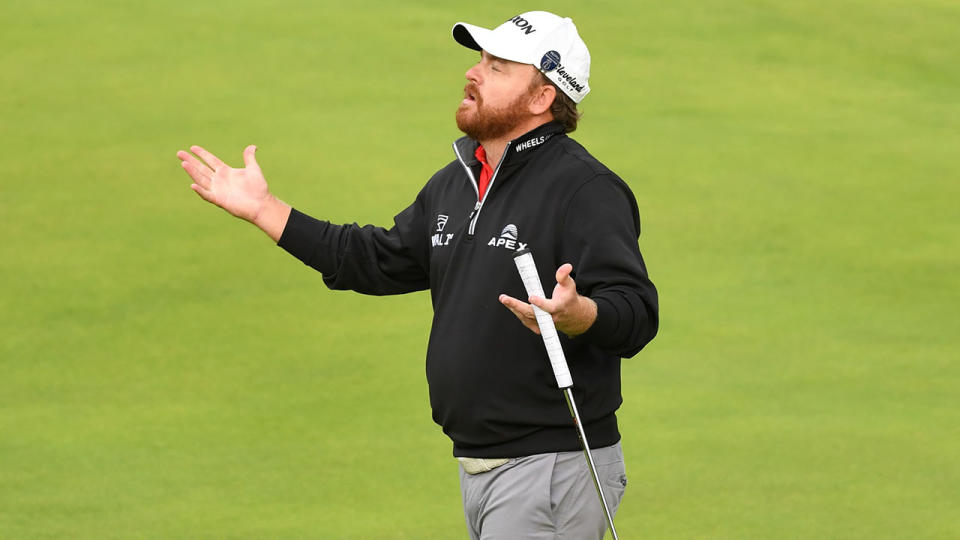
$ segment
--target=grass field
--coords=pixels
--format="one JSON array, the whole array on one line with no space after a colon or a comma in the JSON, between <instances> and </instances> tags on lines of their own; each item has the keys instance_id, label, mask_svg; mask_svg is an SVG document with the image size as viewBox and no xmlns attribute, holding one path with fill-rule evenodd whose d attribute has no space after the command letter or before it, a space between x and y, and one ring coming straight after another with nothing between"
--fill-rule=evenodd
<instances>
[{"instance_id":1,"label":"grass field","mask_svg":"<svg viewBox=\"0 0 960 540\"><path fill-rule=\"evenodd\" d=\"M83 2L6 0L0 27L0 539L25 538L466 538L450 443L430 419L423 363L431 310L426 293L380 299L326 290L320 279L259 233L195 197L174 153L198 143L239 165L242 146L257 143L259 160L275 194L308 213L336 221L387 224L435 170L452 159L453 115L473 54L452 42L448 28L459 19L490 26L528 8L497 0L479 7L384 2ZM562 2L548 8L573 17L593 53L592 88L576 138L632 185L645 223L640 245L661 295L661 335L624 367L624 405L620 414L630 485L616 522L624 539L958 538L960 498L960 316L960 163L960 4L949 0Z\"/></svg>"}]
</instances>

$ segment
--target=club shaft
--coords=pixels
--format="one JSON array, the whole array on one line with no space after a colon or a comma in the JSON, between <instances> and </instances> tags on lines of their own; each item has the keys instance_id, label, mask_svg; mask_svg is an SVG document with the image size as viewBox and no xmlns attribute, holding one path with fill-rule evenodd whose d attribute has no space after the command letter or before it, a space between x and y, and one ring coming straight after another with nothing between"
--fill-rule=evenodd
<instances>
[{"instance_id":1,"label":"club shaft","mask_svg":"<svg viewBox=\"0 0 960 540\"><path fill-rule=\"evenodd\" d=\"M567 405L573 419L582 448L611 533L614 540L619 540L609 508L603 492L579 413L576 407L571 388L573 383L559 337L551 315L533 306L538 325L558 386L564 393ZM542 286L532 254L527 250L521 250L514 255L515 263L528 295L544 297Z\"/></svg>"},{"instance_id":2,"label":"club shaft","mask_svg":"<svg viewBox=\"0 0 960 540\"><path fill-rule=\"evenodd\" d=\"M613 517L610 511L602 489L601 484L582 424L579 413L574 400L571 387L563 388L565 398L576 428L596 490L603 508L603 511L613 539L619 540L614 524Z\"/></svg>"}]
</instances>

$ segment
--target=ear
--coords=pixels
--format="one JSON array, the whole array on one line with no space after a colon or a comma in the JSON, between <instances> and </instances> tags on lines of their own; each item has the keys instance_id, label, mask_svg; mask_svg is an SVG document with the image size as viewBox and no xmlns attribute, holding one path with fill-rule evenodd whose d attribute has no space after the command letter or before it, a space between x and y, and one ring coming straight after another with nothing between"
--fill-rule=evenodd
<instances>
[{"instance_id":1,"label":"ear","mask_svg":"<svg viewBox=\"0 0 960 540\"><path fill-rule=\"evenodd\" d=\"M539 86L531 95L530 101L528 106L531 113L536 116L541 115L548 111L553 103L556 96L556 88L551 84L545 84Z\"/></svg>"}]
</instances>

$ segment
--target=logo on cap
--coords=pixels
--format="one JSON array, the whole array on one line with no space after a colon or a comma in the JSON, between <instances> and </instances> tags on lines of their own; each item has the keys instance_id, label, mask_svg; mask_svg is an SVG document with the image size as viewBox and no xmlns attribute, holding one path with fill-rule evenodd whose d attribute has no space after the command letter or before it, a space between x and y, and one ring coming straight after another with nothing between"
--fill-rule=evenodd
<instances>
[{"instance_id":1,"label":"logo on cap","mask_svg":"<svg viewBox=\"0 0 960 540\"><path fill-rule=\"evenodd\" d=\"M540 62L540 68L545 72L552 71L558 67L561 58L559 52L552 50L544 54Z\"/></svg>"},{"instance_id":2,"label":"logo on cap","mask_svg":"<svg viewBox=\"0 0 960 540\"><path fill-rule=\"evenodd\" d=\"M515 24L519 28L524 31L525 35L528 35L536 31L530 22L524 18L519 15L514 17L507 21Z\"/></svg>"}]
</instances>

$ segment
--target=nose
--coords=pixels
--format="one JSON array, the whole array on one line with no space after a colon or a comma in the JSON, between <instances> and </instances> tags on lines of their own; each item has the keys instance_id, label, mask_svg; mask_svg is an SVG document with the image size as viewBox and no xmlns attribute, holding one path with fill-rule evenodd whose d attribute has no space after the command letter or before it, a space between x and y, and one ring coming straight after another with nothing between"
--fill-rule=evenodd
<instances>
[{"instance_id":1,"label":"nose","mask_svg":"<svg viewBox=\"0 0 960 540\"><path fill-rule=\"evenodd\" d=\"M479 78L480 74L479 63L477 63L467 70L465 74L465 78L469 81L479 85Z\"/></svg>"}]
</instances>

